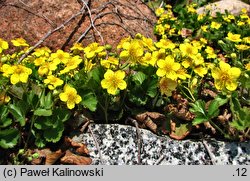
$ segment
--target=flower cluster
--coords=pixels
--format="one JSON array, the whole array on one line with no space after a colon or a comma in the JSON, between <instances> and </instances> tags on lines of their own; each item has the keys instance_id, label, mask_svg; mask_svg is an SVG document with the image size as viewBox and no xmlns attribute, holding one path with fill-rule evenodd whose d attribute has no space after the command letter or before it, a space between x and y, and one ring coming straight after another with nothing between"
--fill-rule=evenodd
<instances>
[{"instance_id":1,"label":"flower cluster","mask_svg":"<svg viewBox=\"0 0 250 181\"><path fill-rule=\"evenodd\" d=\"M80 43L76 43L67 51L59 50L53 51L46 47L37 48L20 62L17 61L30 49L28 43L22 38L13 39L10 43L0 38L0 106L10 106L9 111L21 105L22 99L26 99L29 106L22 111L18 110L14 117L18 115L18 120L25 124L25 116L21 114L29 109L36 120L34 125L37 130L56 128L50 123L41 123L39 116L45 117L45 122L52 118L65 121L69 117L60 110L71 109L88 110L99 114L92 114L99 119L104 119L108 122L108 112L112 112L112 119L117 120L121 119L126 112L135 112L143 107L152 110L161 108L175 99L173 95L177 92L189 101L202 106L199 101L207 88L215 94L231 97L242 97L246 106L250 101L245 99L250 95L249 87L250 65L249 61L250 45L250 19L245 10L238 16L227 13L213 17L208 14L196 14L196 5L190 5L186 8L180 9L174 14L170 5L155 10L158 17L155 31L159 39L155 41L138 33L134 38L128 37L121 40L115 48L95 42L85 46ZM62 121L57 121L57 132L62 134ZM232 111L239 105L237 101L231 99L231 107ZM5 53L10 47L15 48L16 52L12 54ZM212 116L204 114L201 120L214 118ZM45 138L49 141L56 140L49 137ZM236 116L245 118L246 114ZM55 112L56 116L52 117Z\"/></svg>"}]
</instances>

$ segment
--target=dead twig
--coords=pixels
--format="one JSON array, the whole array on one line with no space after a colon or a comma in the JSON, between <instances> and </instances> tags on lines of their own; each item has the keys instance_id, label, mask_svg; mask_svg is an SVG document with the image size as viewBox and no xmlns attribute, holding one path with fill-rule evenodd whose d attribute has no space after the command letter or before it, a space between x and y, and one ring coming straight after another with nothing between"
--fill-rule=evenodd
<instances>
[{"instance_id":1,"label":"dead twig","mask_svg":"<svg viewBox=\"0 0 250 181\"><path fill-rule=\"evenodd\" d=\"M18 61L18 64L32 52L33 52L35 48L36 48L41 44L50 36L54 33L58 31L66 26L74 19L78 16L84 13L85 9L85 7L83 6L80 11L79 11L75 14L73 15L68 19L60 25L54 29L53 30L49 30L45 36L41 39L32 47L25 53L22 55Z\"/></svg>"},{"instance_id":2,"label":"dead twig","mask_svg":"<svg viewBox=\"0 0 250 181\"><path fill-rule=\"evenodd\" d=\"M215 157L214 156L208 146L205 140L203 139L202 138L202 142L206 150L207 151L212 163L212 165L216 165Z\"/></svg>"},{"instance_id":3,"label":"dead twig","mask_svg":"<svg viewBox=\"0 0 250 181\"><path fill-rule=\"evenodd\" d=\"M135 125L136 129L137 137L138 153L138 165L141 165L141 153L142 139L140 130L138 124L136 120L131 118L127 118Z\"/></svg>"},{"instance_id":4,"label":"dead twig","mask_svg":"<svg viewBox=\"0 0 250 181\"><path fill-rule=\"evenodd\" d=\"M94 24L94 21L93 20L91 11L87 3L83 0L82 1L83 3L87 9L87 10L89 14L90 21L91 25L95 31L96 31L98 35L101 39L102 44L104 45L105 44L103 36L101 34L97 29Z\"/></svg>"},{"instance_id":5,"label":"dead twig","mask_svg":"<svg viewBox=\"0 0 250 181\"><path fill-rule=\"evenodd\" d=\"M89 123L88 128L89 129L91 136L92 134L93 140L94 138L95 145L98 151L99 156L101 164L104 165L104 163L101 152L100 147L96 138L94 135L94 134L90 126L90 125Z\"/></svg>"}]
</instances>

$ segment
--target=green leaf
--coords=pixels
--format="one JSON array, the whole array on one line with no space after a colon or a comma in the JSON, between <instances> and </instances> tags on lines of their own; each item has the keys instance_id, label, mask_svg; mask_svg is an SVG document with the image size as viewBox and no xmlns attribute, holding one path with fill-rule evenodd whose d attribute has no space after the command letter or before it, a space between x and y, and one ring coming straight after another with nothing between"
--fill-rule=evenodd
<instances>
[{"instance_id":1,"label":"green leaf","mask_svg":"<svg viewBox=\"0 0 250 181\"><path fill-rule=\"evenodd\" d=\"M52 110L43 109L39 108L41 109L37 109L34 111L34 115L39 116L51 116L52 114Z\"/></svg>"},{"instance_id":2,"label":"green leaf","mask_svg":"<svg viewBox=\"0 0 250 181\"><path fill-rule=\"evenodd\" d=\"M20 122L20 125L23 126L25 125L25 116L20 107L15 106L17 105L11 104L9 106L9 110L10 112L16 120L18 122Z\"/></svg>"},{"instance_id":3,"label":"green leaf","mask_svg":"<svg viewBox=\"0 0 250 181\"><path fill-rule=\"evenodd\" d=\"M54 129L47 129L43 132L45 133L43 134L46 141L55 143L59 141L61 139L63 131L64 131L64 126L62 122L60 123L62 124L58 124L58 126Z\"/></svg>"},{"instance_id":4,"label":"green leaf","mask_svg":"<svg viewBox=\"0 0 250 181\"><path fill-rule=\"evenodd\" d=\"M90 93L84 94L82 96L82 100L81 104L83 105L91 111L95 112L94 111L96 110L98 101L97 100L96 96L92 92L88 92Z\"/></svg>"},{"instance_id":5,"label":"green leaf","mask_svg":"<svg viewBox=\"0 0 250 181\"><path fill-rule=\"evenodd\" d=\"M148 86L146 94L152 98L154 98L157 94L157 90L158 84L157 86L158 80L154 79L150 81L148 85L147 83L147 88Z\"/></svg>"},{"instance_id":6,"label":"green leaf","mask_svg":"<svg viewBox=\"0 0 250 181\"><path fill-rule=\"evenodd\" d=\"M46 96L45 93L45 92L44 90L40 96L40 107L46 109L50 109L52 106L53 104L52 95L50 91Z\"/></svg>"},{"instance_id":7,"label":"green leaf","mask_svg":"<svg viewBox=\"0 0 250 181\"><path fill-rule=\"evenodd\" d=\"M209 120L205 117L195 117L193 121L192 120L192 125L197 125L208 121Z\"/></svg>"},{"instance_id":8,"label":"green leaf","mask_svg":"<svg viewBox=\"0 0 250 181\"><path fill-rule=\"evenodd\" d=\"M196 115L197 116L201 116L199 115L206 117L207 117L205 107L205 102L202 100L198 100L194 103L190 103L190 106L191 104L192 108L190 108L190 111Z\"/></svg>"},{"instance_id":9,"label":"green leaf","mask_svg":"<svg viewBox=\"0 0 250 181\"><path fill-rule=\"evenodd\" d=\"M44 108L46 109L50 109L52 106L53 105L52 94L50 91L45 97L44 100Z\"/></svg>"},{"instance_id":10,"label":"green leaf","mask_svg":"<svg viewBox=\"0 0 250 181\"><path fill-rule=\"evenodd\" d=\"M239 111L238 112L234 112L234 115L233 120L230 124L230 126L234 127L235 128L240 131L244 131L245 129L250 128L250 108L244 107Z\"/></svg>"},{"instance_id":11,"label":"green leaf","mask_svg":"<svg viewBox=\"0 0 250 181\"><path fill-rule=\"evenodd\" d=\"M9 112L8 109L8 107L4 105L1 105L0 108L0 121L6 118Z\"/></svg>"},{"instance_id":12,"label":"green leaf","mask_svg":"<svg viewBox=\"0 0 250 181\"><path fill-rule=\"evenodd\" d=\"M40 148L44 147L46 145L46 141L40 137L37 137L36 135L35 144L36 146Z\"/></svg>"},{"instance_id":13,"label":"green leaf","mask_svg":"<svg viewBox=\"0 0 250 181\"><path fill-rule=\"evenodd\" d=\"M208 110L208 117L211 119L218 116L219 114L219 107L227 103L228 101L228 99L226 98L224 99L220 97L216 97L214 100L213 99L209 105Z\"/></svg>"},{"instance_id":14,"label":"green leaf","mask_svg":"<svg viewBox=\"0 0 250 181\"><path fill-rule=\"evenodd\" d=\"M56 120L63 122L67 121L70 117L71 113L68 109L58 108L54 110L53 113L53 119Z\"/></svg>"},{"instance_id":15,"label":"green leaf","mask_svg":"<svg viewBox=\"0 0 250 181\"><path fill-rule=\"evenodd\" d=\"M11 118L6 118L1 120L0 121L0 128L4 128L9 126L10 124L11 126L12 120Z\"/></svg>"},{"instance_id":16,"label":"green leaf","mask_svg":"<svg viewBox=\"0 0 250 181\"><path fill-rule=\"evenodd\" d=\"M147 75L146 75L142 72L136 72L138 73L134 74L132 78L135 83L140 85L144 82L147 77Z\"/></svg>"},{"instance_id":17,"label":"green leaf","mask_svg":"<svg viewBox=\"0 0 250 181\"><path fill-rule=\"evenodd\" d=\"M3 149L13 148L18 142L19 137L19 133L17 129L11 128L10 129L2 130L0 132L0 147L5 148Z\"/></svg>"}]
</instances>

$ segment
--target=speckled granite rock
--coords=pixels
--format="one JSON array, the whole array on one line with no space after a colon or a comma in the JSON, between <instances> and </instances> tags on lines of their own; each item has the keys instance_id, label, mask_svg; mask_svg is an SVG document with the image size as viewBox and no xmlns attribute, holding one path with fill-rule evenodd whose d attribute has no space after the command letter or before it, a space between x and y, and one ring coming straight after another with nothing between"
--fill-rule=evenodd
<instances>
[{"instance_id":1,"label":"speckled granite rock","mask_svg":"<svg viewBox=\"0 0 250 181\"><path fill-rule=\"evenodd\" d=\"M233 142L232 143L213 140L206 140L205 144L201 141L184 140L180 141L174 140L168 137L160 137L147 130L141 129L140 130L142 138L141 157L141 164L146 165L155 165L157 162L161 165L205 165L214 163L220 165L228 164L237 165L250 165L250 142L239 143ZM112 124L107 125L99 124L95 124L90 127L94 134L99 144L102 157L105 163L103 164L112 165L134 165L138 164L138 150L136 130L134 127L123 125ZM73 136L73 140L85 143L90 151L90 155L93 160L92 164L96 165L101 164L98 151L93 138L89 131L86 133ZM158 162L160 158L164 159L160 162ZM208 146L208 149L204 146Z\"/></svg>"}]
</instances>

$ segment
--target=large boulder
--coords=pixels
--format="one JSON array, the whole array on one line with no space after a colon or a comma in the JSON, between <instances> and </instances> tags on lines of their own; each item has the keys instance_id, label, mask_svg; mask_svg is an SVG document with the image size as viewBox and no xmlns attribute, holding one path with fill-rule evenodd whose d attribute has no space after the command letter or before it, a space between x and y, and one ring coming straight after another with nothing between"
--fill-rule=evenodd
<instances>
[{"instance_id":1,"label":"large boulder","mask_svg":"<svg viewBox=\"0 0 250 181\"><path fill-rule=\"evenodd\" d=\"M90 155L94 165L102 164L113 165L138 165L138 155L141 159L141 164L146 165L152 165L156 164L165 165L205 165L209 164L222 165L250 165L250 141L241 143L235 142L226 142L213 139L199 140L174 140L166 136L160 137L145 129L139 129L139 133L137 136L137 130L133 126L114 124L93 124L89 126L92 132L88 131L80 134L76 133L72 136L74 141L84 143L90 151ZM139 143L141 143L140 150L140 154L138 154L139 147ZM98 143L99 148L98 150L96 142ZM140 135L140 139L138 139L138 135ZM100 155L103 161L101 162Z\"/></svg>"},{"instance_id":2,"label":"large boulder","mask_svg":"<svg viewBox=\"0 0 250 181\"><path fill-rule=\"evenodd\" d=\"M239 0L220 0L220 1L208 4L203 7L197 9L198 14L205 13L207 12L205 11L210 11L210 14L213 16L217 15L216 14L216 12L225 13L226 10L232 14L235 15L239 15L242 9L245 8L247 11L249 15L250 11L250 5L243 2Z\"/></svg>"},{"instance_id":3,"label":"large boulder","mask_svg":"<svg viewBox=\"0 0 250 181\"><path fill-rule=\"evenodd\" d=\"M147 37L155 38L153 32L153 28L156 18L154 14L149 7L139 0L85 0L88 6L88 9L82 0L29 0L0 0L0 9L1 19L0 38L8 40L19 37L22 37L27 40L30 45L33 45L45 36L49 31L54 29L61 25L71 17L78 13L80 14L70 21L62 28L54 33L45 40L42 45L55 49L61 48L66 49L76 41L81 41L85 45L94 41L102 43L107 43L115 46L122 38L129 36L133 36L137 33L140 33ZM91 27L91 18L95 26L96 27ZM78 12L84 7L82 14ZM78 39L84 34L85 36L80 40Z\"/></svg>"}]
</instances>

